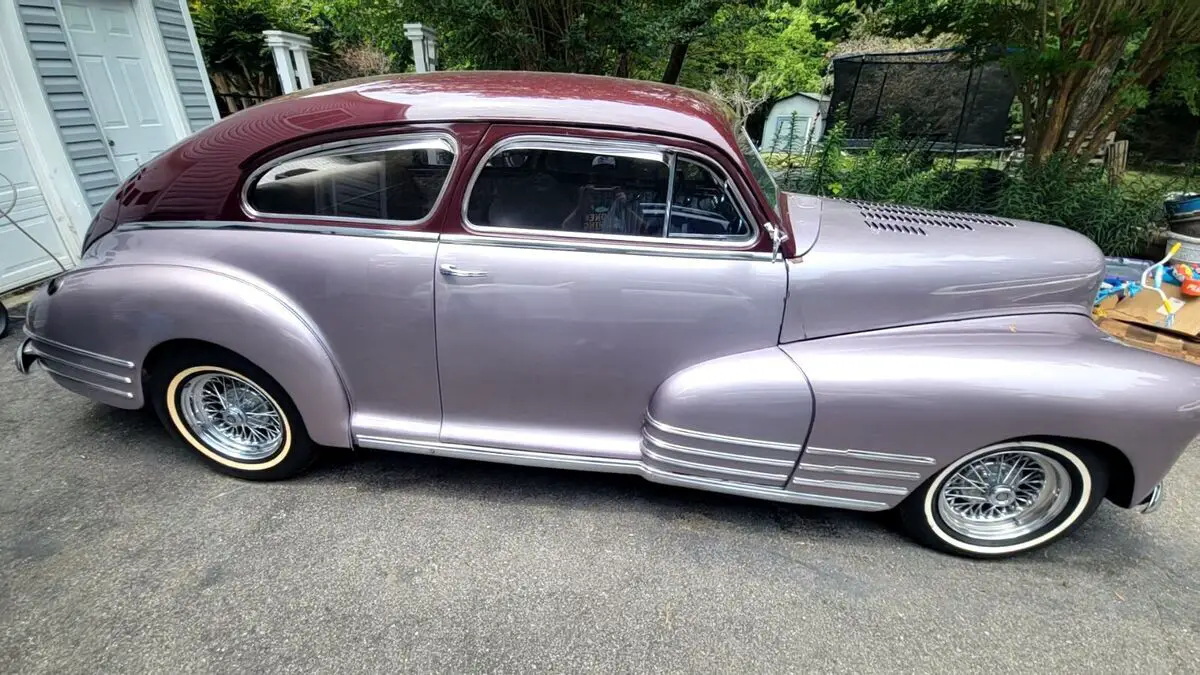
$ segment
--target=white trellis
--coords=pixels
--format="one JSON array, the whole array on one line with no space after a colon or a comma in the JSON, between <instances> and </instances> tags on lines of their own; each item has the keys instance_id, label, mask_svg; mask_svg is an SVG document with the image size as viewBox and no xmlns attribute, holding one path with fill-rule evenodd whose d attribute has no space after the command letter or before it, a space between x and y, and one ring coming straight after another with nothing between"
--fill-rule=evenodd
<instances>
[{"instance_id":1,"label":"white trellis","mask_svg":"<svg viewBox=\"0 0 1200 675\"><path fill-rule=\"evenodd\" d=\"M309 62L308 53L312 48L311 40L307 36L276 30L266 30L263 34L272 52L276 68L281 84L283 93L288 94L314 85Z\"/></svg>"}]
</instances>

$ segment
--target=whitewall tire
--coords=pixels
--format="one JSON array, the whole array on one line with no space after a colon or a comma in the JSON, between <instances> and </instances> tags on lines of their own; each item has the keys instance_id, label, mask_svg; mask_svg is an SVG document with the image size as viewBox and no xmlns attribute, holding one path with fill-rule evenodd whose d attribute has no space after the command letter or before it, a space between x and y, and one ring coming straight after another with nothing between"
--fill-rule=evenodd
<instances>
[{"instance_id":1,"label":"whitewall tire","mask_svg":"<svg viewBox=\"0 0 1200 675\"><path fill-rule=\"evenodd\" d=\"M899 506L901 519L909 533L922 543L946 552L977 558L1003 558L1043 547L1073 532L1092 515L1107 491L1108 479L1105 463L1096 453L1080 445L1038 439L1000 443L969 453L938 472Z\"/></svg>"}]
</instances>

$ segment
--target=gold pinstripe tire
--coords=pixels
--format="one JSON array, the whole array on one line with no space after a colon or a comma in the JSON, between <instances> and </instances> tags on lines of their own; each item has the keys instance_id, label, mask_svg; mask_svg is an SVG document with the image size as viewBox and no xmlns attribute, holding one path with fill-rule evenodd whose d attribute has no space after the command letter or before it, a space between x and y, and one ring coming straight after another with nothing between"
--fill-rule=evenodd
<instances>
[{"instance_id":1,"label":"gold pinstripe tire","mask_svg":"<svg viewBox=\"0 0 1200 675\"><path fill-rule=\"evenodd\" d=\"M147 390L156 413L170 434L197 453L209 466L225 474L252 480L276 480L291 477L307 469L316 458L317 448L308 436L300 416L290 398L274 379L248 361L230 352L215 348L174 352L160 360L149 375Z\"/></svg>"}]
</instances>

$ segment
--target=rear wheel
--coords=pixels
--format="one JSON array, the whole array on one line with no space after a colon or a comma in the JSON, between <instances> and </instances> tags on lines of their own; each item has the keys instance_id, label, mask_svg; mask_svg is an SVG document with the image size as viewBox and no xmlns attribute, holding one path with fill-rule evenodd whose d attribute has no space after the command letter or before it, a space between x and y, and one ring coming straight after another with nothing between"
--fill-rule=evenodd
<instances>
[{"instance_id":1,"label":"rear wheel","mask_svg":"<svg viewBox=\"0 0 1200 675\"><path fill-rule=\"evenodd\" d=\"M1004 557L1042 547L1070 534L1091 516L1106 493L1108 477L1104 461L1094 453L1084 448L1037 440L1002 443L971 453L945 468L910 496L900 507L901 520L914 538L934 548L956 554L981 558Z\"/></svg>"},{"instance_id":2,"label":"rear wheel","mask_svg":"<svg viewBox=\"0 0 1200 675\"><path fill-rule=\"evenodd\" d=\"M308 468L316 456L316 447L308 436L298 412L285 391L267 374L246 360L218 348L172 353L155 366L147 389L157 414L170 433L196 451L212 467L226 474L253 480L273 480L291 477Z\"/></svg>"}]
</instances>

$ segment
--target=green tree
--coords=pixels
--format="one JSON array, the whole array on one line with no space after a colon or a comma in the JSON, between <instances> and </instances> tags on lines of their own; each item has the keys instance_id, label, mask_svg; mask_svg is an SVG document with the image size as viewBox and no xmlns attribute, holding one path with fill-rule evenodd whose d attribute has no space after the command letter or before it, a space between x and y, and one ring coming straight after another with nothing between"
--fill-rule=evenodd
<instances>
[{"instance_id":1,"label":"green tree","mask_svg":"<svg viewBox=\"0 0 1200 675\"><path fill-rule=\"evenodd\" d=\"M306 33L313 29L308 20L307 7L290 3L285 0L189 0L189 7L209 74L217 93L238 93L261 97L275 96L281 91L262 32L272 29Z\"/></svg>"}]
</instances>

